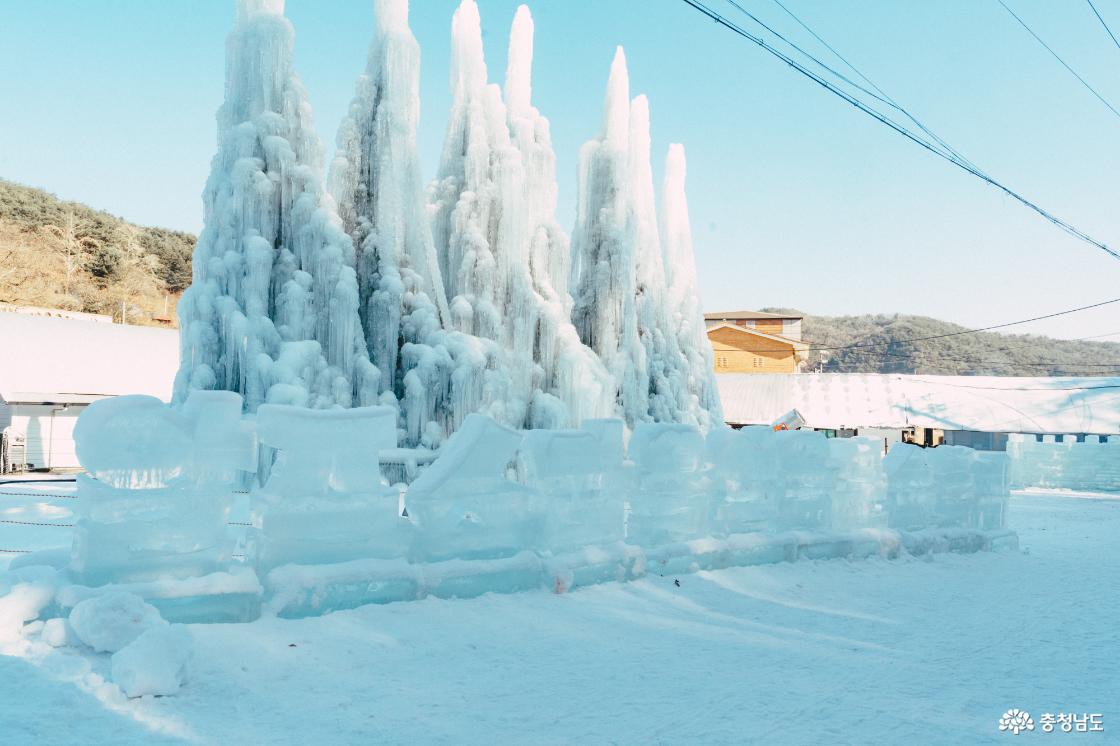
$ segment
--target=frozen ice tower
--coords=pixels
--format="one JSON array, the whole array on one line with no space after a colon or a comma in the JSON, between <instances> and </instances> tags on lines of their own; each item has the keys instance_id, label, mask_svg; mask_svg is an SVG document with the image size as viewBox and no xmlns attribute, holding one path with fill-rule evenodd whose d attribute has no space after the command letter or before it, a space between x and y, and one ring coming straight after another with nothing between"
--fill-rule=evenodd
<instances>
[{"instance_id":1,"label":"frozen ice tower","mask_svg":"<svg viewBox=\"0 0 1120 746\"><path fill-rule=\"evenodd\" d=\"M715 379L712 348L707 335L697 280L685 186L686 166L684 145L674 143L669 146L665 167L661 199L661 236L664 253L665 279L668 295L669 319L677 335L679 348L686 361L688 406L695 413L697 424L704 429L723 422L722 410Z\"/></svg>"},{"instance_id":2,"label":"frozen ice tower","mask_svg":"<svg viewBox=\"0 0 1120 746\"><path fill-rule=\"evenodd\" d=\"M630 194L635 263L637 328L645 351L649 378L649 416L656 422L696 422L687 402L687 365L680 351L676 334L671 331L664 266L655 206L650 147L650 119L648 101L643 94L632 99L630 118Z\"/></svg>"},{"instance_id":3,"label":"frozen ice tower","mask_svg":"<svg viewBox=\"0 0 1120 746\"><path fill-rule=\"evenodd\" d=\"M581 418L609 415L613 410L613 381L594 355L581 345L569 319L564 287L568 241L554 219L556 198L555 163L546 121L531 105L532 20L526 7L518 8L511 37L506 90L513 104L507 108L500 87L487 82L478 9L474 0L464 0L454 15L452 26L452 106L438 179L432 188L433 232L449 296L453 329L496 345L497 370L482 400L483 410L514 427L561 427L577 424Z\"/></svg>"},{"instance_id":4,"label":"frozen ice tower","mask_svg":"<svg viewBox=\"0 0 1120 746\"><path fill-rule=\"evenodd\" d=\"M362 325L373 363L384 373L379 389L400 394L399 367L400 339L414 343L425 339L441 326L441 318L447 317L447 307L422 198L422 180L416 146L416 131L419 115L419 48L407 25L407 0L377 0L375 7L377 25L366 72L358 79L356 95L338 134L338 151L331 166L330 186L345 228L355 243Z\"/></svg>"},{"instance_id":5,"label":"frozen ice tower","mask_svg":"<svg viewBox=\"0 0 1120 746\"><path fill-rule=\"evenodd\" d=\"M647 421L691 424L706 428L719 420L719 404L712 376L710 351L704 331L702 313L695 298L695 276L683 189L683 167L670 183L672 192L667 229L660 226L655 202L650 153L650 109L645 95L630 100L625 58L620 47L614 59L607 91L602 134L581 149L578 210L575 237L575 304L573 316L582 340L598 353L619 382L618 404L629 427ZM674 288L669 276L679 276L686 287ZM662 246L662 229L675 231Z\"/></svg>"},{"instance_id":6,"label":"frozen ice tower","mask_svg":"<svg viewBox=\"0 0 1120 746\"><path fill-rule=\"evenodd\" d=\"M375 4L376 27L365 74L359 78L355 97L338 133L338 150L331 168L331 189L345 227L355 243L362 326L374 363L384 372L379 385L383 402L399 401L407 441L412 444L438 445L469 413L479 408L485 392L493 389L495 346L447 329L451 317L424 201L416 142L419 113L419 48L407 24L407 0L378 0Z\"/></svg>"},{"instance_id":7,"label":"frozen ice tower","mask_svg":"<svg viewBox=\"0 0 1120 746\"><path fill-rule=\"evenodd\" d=\"M341 229L332 203L321 187L321 148L313 128L307 96L292 66L293 28L283 16L283 0L239 0L235 27L227 42L226 98L218 113L218 148L204 192L204 226L194 254L192 284L180 302L182 363L175 385L175 400L181 404L193 389L219 389L242 393L248 412L266 401L318 408L362 403L376 391L379 372L369 362L357 315L358 293L351 242Z\"/></svg>"},{"instance_id":8,"label":"frozen ice tower","mask_svg":"<svg viewBox=\"0 0 1120 746\"><path fill-rule=\"evenodd\" d=\"M631 100L624 56L619 48L610 76L602 133L581 151L579 214L573 243L557 221L556 161L548 121L532 104L533 19L524 5L513 19L504 87L489 83L476 0L463 0L452 20L451 110L437 179L425 192L417 150L420 50L408 24L408 0L375 0L375 28L366 68L338 134L327 194L322 183L322 157L307 98L292 65L294 34L279 0L238 0L236 25L228 40L227 97L218 114L219 142L204 196L205 226L196 250L193 282L180 304L182 361L174 396L180 405L193 390L216 389L241 393L248 413L264 403L320 408L388 405L396 408L403 445L437 447L473 412L484 413L513 428L575 428L584 420L622 415L630 426L647 421L708 425L714 401L694 287L668 291L667 274L694 278L683 197L683 169L669 221L677 234L661 239L650 164L649 112L644 96Z\"/></svg>"},{"instance_id":9,"label":"frozen ice tower","mask_svg":"<svg viewBox=\"0 0 1120 746\"><path fill-rule=\"evenodd\" d=\"M649 419L649 380L645 351L638 336L636 302L636 269L630 196L629 150L630 128L629 80L623 50L619 46L612 64L605 101L603 127L599 137L585 143L580 152L578 207L573 249L575 278L573 320L583 342L597 353L618 384L617 405L630 428Z\"/></svg>"}]
</instances>

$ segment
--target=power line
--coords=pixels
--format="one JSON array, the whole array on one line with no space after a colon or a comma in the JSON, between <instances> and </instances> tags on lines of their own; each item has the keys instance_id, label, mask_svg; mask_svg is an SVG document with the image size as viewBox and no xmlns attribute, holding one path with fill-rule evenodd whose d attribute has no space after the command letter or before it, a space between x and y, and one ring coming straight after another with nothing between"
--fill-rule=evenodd
<instances>
[{"instance_id":1,"label":"power line","mask_svg":"<svg viewBox=\"0 0 1120 746\"><path fill-rule=\"evenodd\" d=\"M1120 49L1120 43L1096 8L1091 0L1087 0L1090 7L1116 46Z\"/></svg>"},{"instance_id":2,"label":"power line","mask_svg":"<svg viewBox=\"0 0 1120 746\"><path fill-rule=\"evenodd\" d=\"M905 359L915 362L924 362L915 359L924 356L934 358L926 364L948 361L966 363L973 368L981 366L992 368L1003 366L1039 367L1048 369L1052 372L1065 370L1082 376L1092 373L1104 373L1114 370L1120 373L1120 364L1062 362L1058 361L1040 362L1019 362L1012 360L984 360L967 356L953 355L925 350L918 350L908 353L898 353L887 350L862 350L854 354ZM1079 368L1089 368L1094 370L1088 371L1070 370Z\"/></svg>"},{"instance_id":3,"label":"power line","mask_svg":"<svg viewBox=\"0 0 1120 746\"><path fill-rule=\"evenodd\" d=\"M1002 7L1026 30L1058 61L1073 75L1081 82L1083 86L1111 110L1116 116L1120 117L1120 112L1099 93L1080 75L1068 64L1044 41L1002 0L997 0Z\"/></svg>"},{"instance_id":4,"label":"power line","mask_svg":"<svg viewBox=\"0 0 1120 746\"><path fill-rule=\"evenodd\" d=\"M1026 319L973 329L967 329L955 332L892 341L891 343L908 343L938 339L985 332L1057 317L1104 306L1120 302L1120 297L1084 306ZM879 346L890 343L878 342L865 345L856 344L834 349L850 349L865 346Z\"/></svg>"},{"instance_id":5,"label":"power line","mask_svg":"<svg viewBox=\"0 0 1120 746\"><path fill-rule=\"evenodd\" d=\"M1110 333L1088 336L1072 339L1066 341L1080 341L1098 339L1106 337L1115 336L1120 335L1120 331L1116 331Z\"/></svg>"},{"instance_id":6,"label":"power line","mask_svg":"<svg viewBox=\"0 0 1120 746\"><path fill-rule=\"evenodd\" d=\"M975 168L974 164L953 148L945 141L899 104L888 94L824 39L819 35L779 0L774 0L775 4L860 78L881 96L881 100L904 115L920 129L935 141L948 153L963 163ZM798 47L764 24L733 0L728 0L731 4L791 46L801 51Z\"/></svg>"},{"instance_id":7,"label":"power line","mask_svg":"<svg viewBox=\"0 0 1120 746\"><path fill-rule=\"evenodd\" d=\"M842 90L782 52L776 49L761 38L752 34L704 4L699 0L682 0L688 5L734 33L752 42L856 108L923 148L948 161L1008 195L1069 234L1105 252L1114 258L1120 260L1120 253L1061 219L976 168L948 153L877 111L847 92ZM813 56L801 50L808 58Z\"/></svg>"},{"instance_id":8,"label":"power line","mask_svg":"<svg viewBox=\"0 0 1120 746\"><path fill-rule=\"evenodd\" d=\"M837 346L832 346L822 342L799 340L806 345L806 351L827 352L839 352L859 349L859 354L912 359L919 355L937 355L946 360L957 360L975 365L1039 367L1055 369L1085 368L1120 369L1120 363L1086 363L1055 361L1037 361L1021 362L1013 360L980 360L967 356L952 355L919 349L909 353L902 353L867 348L886 347L988 332L995 330L1063 316L1120 302L1120 297L1096 303L1030 318L983 327L927 336L866 342ZM742 351L756 353L773 351L760 349L743 349ZM1013 354L1008 351L996 354Z\"/></svg>"},{"instance_id":9,"label":"power line","mask_svg":"<svg viewBox=\"0 0 1120 746\"><path fill-rule=\"evenodd\" d=\"M1000 391L1086 391L1112 389L1120 389L1120 384L1110 384L1087 386L1057 387L1015 387L983 386L968 384L958 384L942 381L929 381L922 381L934 385L938 385L959 388Z\"/></svg>"}]
</instances>

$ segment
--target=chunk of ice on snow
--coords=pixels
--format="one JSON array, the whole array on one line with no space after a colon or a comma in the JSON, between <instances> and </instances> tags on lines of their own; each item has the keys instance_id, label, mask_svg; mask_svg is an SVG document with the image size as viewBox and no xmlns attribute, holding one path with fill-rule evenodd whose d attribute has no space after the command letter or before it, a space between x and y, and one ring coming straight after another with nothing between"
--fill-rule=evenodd
<instances>
[{"instance_id":1,"label":"chunk of ice on snow","mask_svg":"<svg viewBox=\"0 0 1120 746\"><path fill-rule=\"evenodd\" d=\"M137 595L125 592L114 591L79 602L71 611L69 621L70 626L79 640L98 652L117 652L149 630L167 625L156 608L145 602Z\"/></svg>"}]
</instances>

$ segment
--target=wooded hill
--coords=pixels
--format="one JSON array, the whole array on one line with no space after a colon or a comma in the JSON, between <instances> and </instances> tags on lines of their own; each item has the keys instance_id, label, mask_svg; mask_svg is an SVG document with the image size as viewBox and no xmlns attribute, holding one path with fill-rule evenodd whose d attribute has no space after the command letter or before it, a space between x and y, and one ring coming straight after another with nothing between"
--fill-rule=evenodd
<instances>
[{"instance_id":1,"label":"wooded hill","mask_svg":"<svg viewBox=\"0 0 1120 746\"><path fill-rule=\"evenodd\" d=\"M191 257L196 237L184 232L140 226L80 203L63 201L44 191L0 179L0 302L112 315L114 320L137 324L175 324L175 302L191 279Z\"/></svg>"},{"instance_id":2,"label":"wooded hill","mask_svg":"<svg viewBox=\"0 0 1120 746\"><path fill-rule=\"evenodd\" d=\"M191 259L196 238L189 233L135 225L123 219L76 202L63 201L49 193L0 179L0 302L113 315L114 320L137 324L177 325L174 304L191 279ZM1120 375L1120 342L1059 340L1036 335L964 334L917 342L904 341L965 331L965 327L931 318L904 314L831 317L809 315L789 308L768 308L760 310L804 316L803 339L811 345L809 371L822 368L827 372L903 373L1020 376L1079 375Z\"/></svg>"},{"instance_id":3,"label":"wooded hill","mask_svg":"<svg viewBox=\"0 0 1120 746\"><path fill-rule=\"evenodd\" d=\"M831 317L809 315L790 308L767 308L763 311L804 316L803 339L811 345L809 371L822 369L826 372L906 373L957 375L1031 376L1120 375L1120 342L1081 340L1062 340L1036 335L1017 335L988 332L960 335L968 328L927 317L901 314ZM904 341L940 335L956 335L915 342Z\"/></svg>"}]
</instances>

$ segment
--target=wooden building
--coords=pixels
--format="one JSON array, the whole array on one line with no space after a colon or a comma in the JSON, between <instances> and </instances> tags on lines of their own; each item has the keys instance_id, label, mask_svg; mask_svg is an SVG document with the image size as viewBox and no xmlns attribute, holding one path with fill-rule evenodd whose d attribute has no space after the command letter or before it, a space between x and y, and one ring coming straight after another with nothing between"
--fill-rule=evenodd
<instances>
[{"instance_id":1,"label":"wooden building","mask_svg":"<svg viewBox=\"0 0 1120 746\"><path fill-rule=\"evenodd\" d=\"M708 337L713 347L715 372L720 373L796 373L801 371L808 358L808 345L801 341L802 317L751 311L709 312L705 316Z\"/></svg>"}]
</instances>

